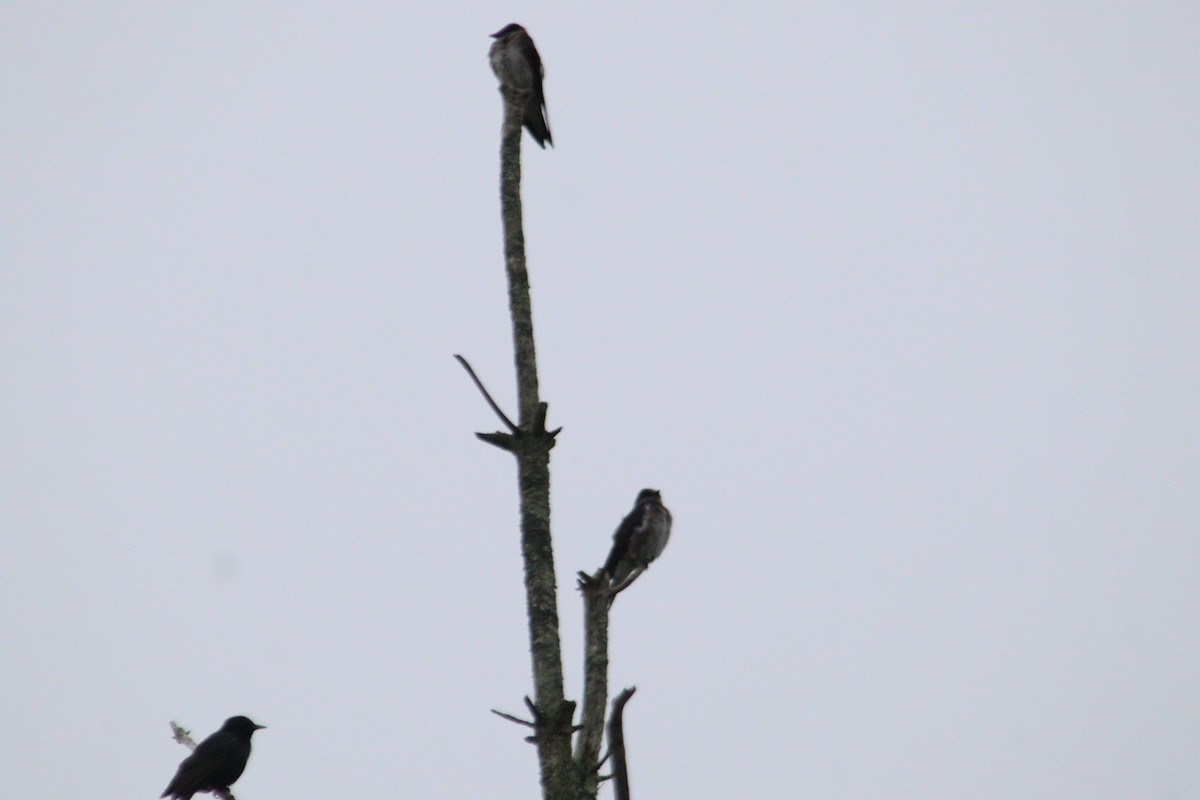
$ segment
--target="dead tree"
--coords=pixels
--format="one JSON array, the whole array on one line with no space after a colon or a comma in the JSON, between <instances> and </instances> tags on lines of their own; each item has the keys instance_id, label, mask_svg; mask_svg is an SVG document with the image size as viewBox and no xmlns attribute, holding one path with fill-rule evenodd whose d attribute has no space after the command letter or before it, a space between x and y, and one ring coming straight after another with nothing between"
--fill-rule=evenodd
<instances>
[{"instance_id":1,"label":"dead tree","mask_svg":"<svg viewBox=\"0 0 1200 800\"><path fill-rule=\"evenodd\" d=\"M556 581L550 523L549 480L550 452L561 429L546 430L547 405L539 395L529 282L526 267L520 193L522 122L528 94L502 85L505 112L502 130L500 191L504 236L504 257L508 283L519 413L515 423L504 413L464 357L457 357L505 428L476 436L516 457L520 503L520 525L534 689L532 698L524 697L529 719L496 711L502 717L532 729L529 740L537 746L543 800L577 800L596 797L602 780L600 750L605 728L608 655L608 609L614 592L601 570L594 575L579 573L578 585L584 601L586 633L585 681L581 724L574 724L575 703L564 696ZM624 751L619 739L610 746L619 798L629 798L628 783L624 776ZM615 730L620 733L621 710L632 691L628 689L614 706Z\"/></svg>"}]
</instances>

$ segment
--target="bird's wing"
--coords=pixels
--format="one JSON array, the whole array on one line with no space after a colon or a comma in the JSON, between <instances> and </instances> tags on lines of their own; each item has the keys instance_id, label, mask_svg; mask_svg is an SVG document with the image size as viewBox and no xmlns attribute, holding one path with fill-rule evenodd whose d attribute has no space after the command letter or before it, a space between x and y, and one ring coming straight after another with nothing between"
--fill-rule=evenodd
<instances>
[{"instance_id":1,"label":"bird's wing","mask_svg":"<svg viewBox=\"0 0 1200 800\"><path fill-rule=\"evenodd\" d=\"M605 570L610 576L614 574L619 563L630 554L631 547L636 548L635 536L645 528L646 517L643 506L638 505L621 522L613 537L614 543L605 566Z\"/></svg>"},{"instance_id":2,"label":"bird's wing","mask_svg":"<svg viewBox=\"0 0 1200 800\"><path fill-rule=\"evenodd\" d=\"M535 107L542 110L544 118L549 119L545 113L547 108L544 95L543 84L545 70L539 54L530 37L525 37L521 46L522 53L530 65L532 72L532 91ZM548 124L543 126L548 128Z\"/></svg>"},{"instance_id":3,"label":"bird's wing","mask_svg":"<svg viewBox=\"0 0 1200 800\"><path fill-rule=\"evenodd\" d=\"M517 38L516 42L522 55L531 66L536 81L540 83L541 78L544 76L544 68L538 52L531 37L526 32Z\"/></svg>"},{"instance_id":4,"label":"bird's wing","mask_svg":"<svg viewBox=\"0 0 1200 800\"><path fill-rule=\"evenodd\" d=\"M240 742L237 737L224 731L220 731L207 738L199 744L193 754L192 758L201 759L214 763L218 762L239 750Z\"/></svg>"},{"instance_id":5,"label":"bird's wing","mask_svg":"<svg viewBox=\"0 0 1200 800\"><path fill-rule=\"evenodd\" d=\"M624 518L613 535L613 544L604 567L605 571L611 575L628 550L629 542L633 534L636 525L631 522L632 513Z\"/></svg>"},{"instance_id":6,"label":"bird's wing","mask_svg":"<svg viewBox=\"0 0 1200 800\"><path fill-rule=\"evenodd\" d=\"M190 756L182 762L172 786L189 787L194 791L209 785L213 782L223 786L237 779L220 773L229 771L230 765L237 763L240 757L244 765L245 759L242 753L244 746L237 737L222 731L218 731L201 742Z\"/></svg>"},{"instance_id":7,"label":"bird's wing","mask_svg":"<svg viewBox=\"0 0 1200 800\"><path fill-rule=\"evenodd\" d=\"M161 797L174 796L190 797L206 784L216 764L215 759L205 757L200 751L205 741L193 753L182 761L174 777Z\"/></svg>"}]
</instances>

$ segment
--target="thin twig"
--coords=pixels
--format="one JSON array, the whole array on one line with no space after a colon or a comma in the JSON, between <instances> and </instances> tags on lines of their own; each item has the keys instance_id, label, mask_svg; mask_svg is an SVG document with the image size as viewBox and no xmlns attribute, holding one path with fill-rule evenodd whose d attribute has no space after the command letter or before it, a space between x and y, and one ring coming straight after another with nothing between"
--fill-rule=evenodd
<instances>
[{"instance_id":1,"label":"thin twig","mask_svg":"<svg viewBox=\"0 0 1200 800\"><path fill-rule=\"evenodd\" d=\"M502 410L494 400L469 363L465 358L458 354L454 354L454 358L462 365L485 398L488 404L509 430L513 434L518 433L518 428Z\"/></svg>"},{"instance_id":2,"label":"thin twig","mask_svg":"<svg viewBox=\"0 0 1200 800\"><path fill-rule=\"evenodd\" d=\"M493 433L475 433L477 438L498 448L510 452L515 452L515 447L514 443L516 439L514 435L498 431Z\"/></svg>"},{"instance_id":3,"label":"thin twig","mask_svg":"<svg viewBox=\"0 0 1200 800\"><path fill-rule=\"evenodd\" d=\"M190 731L185 730L175 722L171 720L170 725L174 740L179 743L182 744L190 750L194 750L196 746L195 741L191 738Z\"/></svg>"},{"instance_id":4,"label":"thin twig","mask_svg":"<svg viewBox=\"0 0 1200 800\"><path fill-rule=\"evenodd\" d=\"M491 709L491 712L502 718L514 723L531 728L531 729L536 727L534 723L500 711L496 709Z\"/></svg>"},{"instance_id":5,"label":"thin twig","mask_svg":"<svg viewBox=\"0 0 1200 800\"><path fill-rule=\"evenodd\" d=\"M543 731L543 716L538 710L534 702L529 696L525 696L524 701L532 716L532 721L528 721L500 711L496 709L492 709L492 713L517 724L528 727L534 730L534 734L525 738L525 742L537 743L541 740Z\"/></svg>"}]
</instances>

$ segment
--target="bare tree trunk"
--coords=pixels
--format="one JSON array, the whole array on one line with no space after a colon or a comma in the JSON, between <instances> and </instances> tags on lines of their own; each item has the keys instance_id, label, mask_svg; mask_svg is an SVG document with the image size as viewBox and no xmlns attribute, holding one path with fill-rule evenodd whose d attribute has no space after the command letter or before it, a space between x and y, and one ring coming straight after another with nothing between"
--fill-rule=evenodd
<instances>
[{"instance_id":1,"label":"bare tree trunk","mask_svg":"<svg viewBox=\"0 0 1200 800\"><path fill-rule=\"evenodd\" d=\"M539 393L528 274L526 270L520 190L520 153L523 110L528 98L524 93L502 86L505 110L501 150L501 199L506 270L513 331L519 414L516 424L504 414L465 359L457 357L508 431L476 434L482 440L513 453L517 459L522 543L535 699L524 698L533 719L527 720L495 710L501 717L534 729L531 739L537 746L544 800L578 800L598 797L600 778L600 749L604 733L607 690L609 606L615 594L603 569L592 576L579 572L579 585L584 599L586 639L583 713L574 755L571 750L575 704L564 697L556 582L550 525L549 456L559 430L546 431L547 404L539 399ZM614 709L616 726L609 728L612 758L621 768L616 785L624 798L629 798L619 714L631 691L625 692Z\"/></svg>"},{"instance_id":2,"label":"bare tree trunk","mask_svg":"<svg viewBox=\"0 0 1200 800\"><path fill-rule=\"evenodd\" d=\"M537 370L528 275L526 271L520 193L520 152L524 96L502 88L506 106L501 149L501 195L506 270L508 278L519 408L518 429L507 438L518 463L522 538L534 688L534 719L544 799L549 800L574 800L579 777L570 753L574 704L564 698L555 573L550 525L549 456L557 430L549 433L545 428L547 405L539 400Z\"/></svg>"}]
</instances>

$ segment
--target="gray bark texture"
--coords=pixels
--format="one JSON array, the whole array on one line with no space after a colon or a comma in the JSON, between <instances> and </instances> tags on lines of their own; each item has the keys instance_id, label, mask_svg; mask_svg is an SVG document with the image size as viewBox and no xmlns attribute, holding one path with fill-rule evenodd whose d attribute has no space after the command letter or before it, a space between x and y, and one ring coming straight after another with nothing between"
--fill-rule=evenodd
<instances>
[{"instance_id":1,"label":"gray bark texture","mask_svg":"<svg viewBox=\"0 0 1200 800\"><path fill-rule=\"evenodd\" d=\"M528 275L526 268L520 190L520 152L524 95L502 88L505 109L501 150L501 204L519 406L518 431L510 437L511 450L518 461L521 527L534 688L535 730L544 800L576 800L579 775L572 758L571 742L574 707L564 696L555 571L550 524L549 459L556 432L545 431L546 404L540 402Z\"/></svg>"},{"instance_id":2,"label":"gray bark texture","mask_svg":"<svg viewBox=\"0 0 1200 800\"><path fill-rule=\"evenodd\" d=\"M584 599L586 638L583 716L578 730L573 726L575 704L564 697L556 581L550 522L550 452L560 429L546 431L547 405L539 396L529 280L526 266L520 193L522 121L527 98L523 92L501 87L505 112L502 130L500 194L519 410L518 422L513 423L499 407L465 359L456 356L508 431L476 434L482 440L512 453L517 461L520 502L520 526L535 697L524 699L533 719L528 721L497 711L501 717L531 727L538 754L543 800L594 800L599 792L600 749L604 733L607 690L609 607L614 594L602 569L593 576L579 573L579 587ZM627 799L629 790L623 772L618 786ZM617 743L623 752L613 754L614 761L624 765L623 744ZM579 733L572 755L572 736Z\"/></svg>"}]
</instances>

